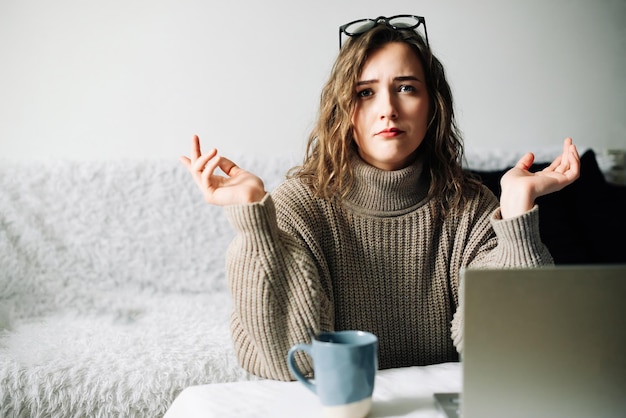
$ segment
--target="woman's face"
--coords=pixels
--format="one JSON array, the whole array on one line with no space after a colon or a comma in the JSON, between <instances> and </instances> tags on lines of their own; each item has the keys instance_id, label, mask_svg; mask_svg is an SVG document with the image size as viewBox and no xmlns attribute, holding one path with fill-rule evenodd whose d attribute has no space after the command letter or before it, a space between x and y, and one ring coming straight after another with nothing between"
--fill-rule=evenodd
<instances>
[{"instance_id":1,"label":"woman's face","mask_svg":"<svg viewBox=\"0 0 626 418\"><path fill-rule=\"evenodd\" d=\"M429 112L429 98L425 82L424 71L420 61L409 45L402 42L387 43L368 58L359 77L356 88L357 101L352 120L354 136L360 157L369 164L383 170L397 170L410 165L413 161L416 151L425 137Z\"/></svg>"}]
</instances>

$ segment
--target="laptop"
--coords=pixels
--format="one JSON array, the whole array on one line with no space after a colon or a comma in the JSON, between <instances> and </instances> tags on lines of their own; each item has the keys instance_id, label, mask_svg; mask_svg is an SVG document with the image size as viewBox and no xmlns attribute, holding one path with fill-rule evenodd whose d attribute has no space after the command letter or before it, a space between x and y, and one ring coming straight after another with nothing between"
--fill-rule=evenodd
<instances>
[{"instance_id":1,"label":"laptop","mask_svg":"<svg viewBox=\"0 0 626 418\"><path fill-rule=\"evenodd\" d=\"M462 270L462 292L464 303L464 349L462 359L462 393L436 393L435 400L448 417L474 418L559 417L626 417L626 265L562 265L528 269Z\"/></svg>"}]
</instances>

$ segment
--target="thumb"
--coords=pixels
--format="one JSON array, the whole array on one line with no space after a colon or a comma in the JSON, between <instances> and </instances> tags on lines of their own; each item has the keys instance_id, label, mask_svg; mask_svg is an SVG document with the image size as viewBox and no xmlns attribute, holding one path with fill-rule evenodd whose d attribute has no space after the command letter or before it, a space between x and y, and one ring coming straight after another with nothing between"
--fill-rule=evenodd
<instances>
[{"instance_id":1,"label":"thumb","mask_svg":"<svg viewBox=\"0 0 626 418\"><path fill-rule=\"evenodd\" d=\"M240 171L244 171L242 169L238 167L236 163L235 163L231 160L225 157L221 157L218 164L219 168L227 175L230 177L237 175Z\"/></svg>"},{"instance_id":2,"label":"thumb","mask_svg":"<svg viewBox=\"0 0 626 418\"><path fill-rule=\"evenodd\" d=\"M528 170L533 163L534 161L534 154L529 152L530 153L527 153L519 159L515 167L521 169Z\"/></svg>"}]
</instances>

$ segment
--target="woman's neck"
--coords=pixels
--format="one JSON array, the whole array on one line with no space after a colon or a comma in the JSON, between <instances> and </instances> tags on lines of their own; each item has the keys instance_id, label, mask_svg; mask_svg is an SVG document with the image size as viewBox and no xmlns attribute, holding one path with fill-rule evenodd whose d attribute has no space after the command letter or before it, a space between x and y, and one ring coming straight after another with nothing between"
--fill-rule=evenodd
<instances>
[{"instance_id":1,"label":"woman's neck","mask_svg":"<svg viewBox=\"0 0 626 418\"><path fill-rule=\"evenodd\" d=\"M412 164L405 168L393 171L385 171L372 166L363 161L358 155L353 155L351 162L353 168L354 182L349 192L342 202L347 206L379 216L395 216L412 210L423 203L428 192L429 183L427 174L423 172L424 167L423 159L420 155Z\"/></svg>"}]
</instances>

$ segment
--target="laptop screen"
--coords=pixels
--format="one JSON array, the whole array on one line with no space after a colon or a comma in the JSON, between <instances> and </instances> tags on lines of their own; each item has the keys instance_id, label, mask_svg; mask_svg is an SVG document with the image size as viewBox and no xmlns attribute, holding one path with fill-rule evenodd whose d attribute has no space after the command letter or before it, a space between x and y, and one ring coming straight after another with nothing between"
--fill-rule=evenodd
<instances>
[{"instance_id":1,"label":"laptop screen","mask_svg":"<svg viewBox=\"0 0 626 418\"><path fill-rule=\"evenodd\" d=\"M625 417L626 404L626 265L596 266L556 266L528 269L466 270L462 272L462 293L464 314L463 387L460 403L461 416L465 418L520 417Z\"/></svg>"}]
</instances>

